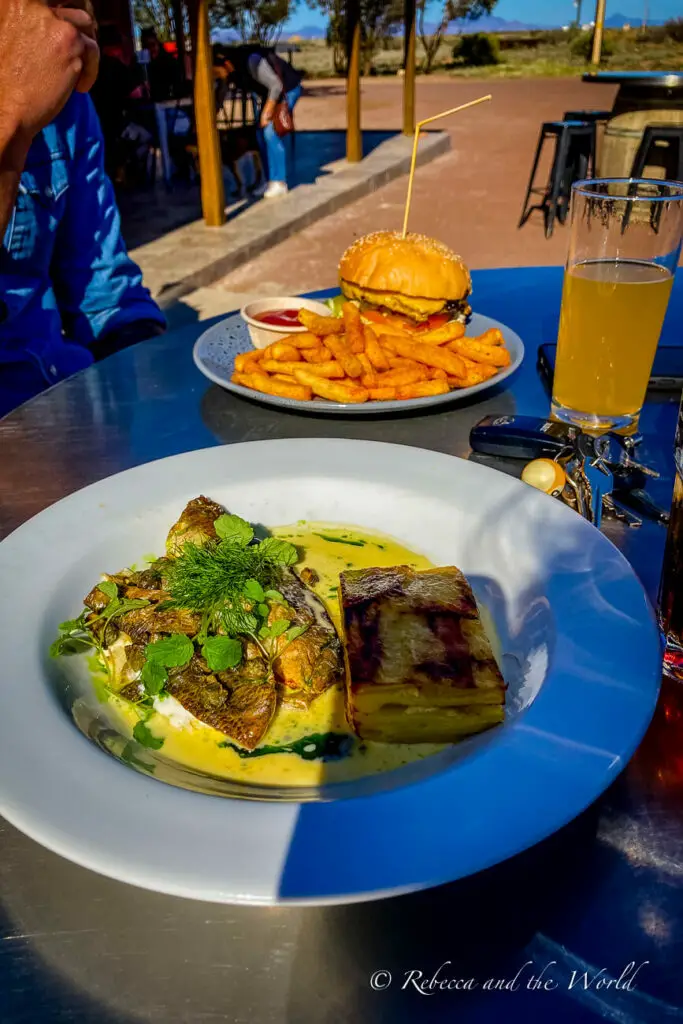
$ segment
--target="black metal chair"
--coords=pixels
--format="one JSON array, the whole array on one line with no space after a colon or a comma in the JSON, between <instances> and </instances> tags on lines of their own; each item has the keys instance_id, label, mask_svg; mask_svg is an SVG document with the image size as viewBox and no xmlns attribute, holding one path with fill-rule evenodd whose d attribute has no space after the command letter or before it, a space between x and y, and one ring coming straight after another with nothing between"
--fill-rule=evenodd
<instances>
[{"instance_id":1,"label":"black metal chair","mask_svg":"<svg viewBox=\"0 0 683 1024\"><path fill-rule=\"evenodd\" d=\"M567 217L572 183L595 173L595 125L581 120L564 120L543 123L540 134L519 224L520 229L535 209L544 213L546 237L551 237L556 217L563 224ZM555 149L552 166L548 181L541 187L535 186L534 182L544 143L555 138ZM538 195L542 197L540 202L529 206L529 200L532 195Z\"/></svg>"},{"instance_id":2,"label":"black metal chair","mask_svg":"<svg viewBox=\"0 0 683 1024\"><path fill-rule=\"evenodd\" d=\"M596 123L609 121L613 115L611 111L592 110L566 111L563 116L563 120L568 121L580 121L588 123Z\"/></svg>"},{"instance_id":3,"label":"black metal chair","mask_svg":"<svg viewBox=\"0 0 683 1024\"><path fill-rule=\"evenodd\" d=\"M683 126L667 124L655 124L646 126L632 165L631 172L631 178L641 178L656 149L660 149L663 159L662 163L669 178L678 181L683 181Z\"/></svg>"}]
</instances>

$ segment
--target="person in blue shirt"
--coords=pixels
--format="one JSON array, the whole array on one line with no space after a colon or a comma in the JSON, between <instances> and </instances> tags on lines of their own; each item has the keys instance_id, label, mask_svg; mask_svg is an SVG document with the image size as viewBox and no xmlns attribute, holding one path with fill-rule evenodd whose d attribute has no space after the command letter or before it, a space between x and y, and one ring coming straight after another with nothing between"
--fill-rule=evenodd
<instances>
[{"instance_id":1,"label":"person in blue shirt","mask_svg":"<svg viewBox=\"0 0 683 1024\"><path fill-rule=\"evenodd\" d=\"M54 119L34 135L19 178L16 199L8 217L0 251L0 416L52 385L115 351L164 331L164 317L142 282L141 272L127 255L112 185L105 174L103 137L92 102L83 92L74 91ZM0 125L4 98L0 94Z\"/></svg>"}]
</instances>

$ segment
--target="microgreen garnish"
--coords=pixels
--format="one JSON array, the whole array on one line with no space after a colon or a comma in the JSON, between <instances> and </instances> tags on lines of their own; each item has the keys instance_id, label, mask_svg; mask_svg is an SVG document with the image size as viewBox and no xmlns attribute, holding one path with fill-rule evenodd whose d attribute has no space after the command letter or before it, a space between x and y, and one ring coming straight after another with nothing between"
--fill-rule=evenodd
<instances>
[{"instance_id":1,"label":"microgreen garnish","mask_svg":"<svg viewBox=\"0 0 683 1024\"><path fill-rule=\"evenodd\" d=\"M254 534L253 527L246 521L235 515L228 514L224 514L214 521L214 528L218 537L223 541L245 547L252 541Z\"/></svg>"},{"instance_id":2,"label":"microgreen garnish","mask_svg":"<svg viewBox=\"0 0 683 1024\"><path fill-rule=\"evenodd\" d=\"M164 738L157 737L153 734L144 721L139 721L135 726L133 730L133 736L135 740L143 746L152 749L159 749L163 746Z\"/></svg>"},{"instance_id":3,"label":"microgreen garnish","mask_svg":"<svg viewBox=\"0 0 683 1024\"><path fill-rule=\"evenodd\" d=\"M145 656L148 663L152 662L164 667L181 667L189 663L194 652L194 647L191 639L183 634L174 634L146 645Z\"/></svg>"},{"instance_id":4,"label":"microgreen garnish","mask_svg":"<svg viewBox=\"0 0 683 1024\"><path fill-rule=\"evenodd\" d=\"M223 636L215 636L206 639L202 647L202 653L210 669L215 672L219 672L236 667L242 661L242 646L239 640Z\"/></svg>"}]
</instances>

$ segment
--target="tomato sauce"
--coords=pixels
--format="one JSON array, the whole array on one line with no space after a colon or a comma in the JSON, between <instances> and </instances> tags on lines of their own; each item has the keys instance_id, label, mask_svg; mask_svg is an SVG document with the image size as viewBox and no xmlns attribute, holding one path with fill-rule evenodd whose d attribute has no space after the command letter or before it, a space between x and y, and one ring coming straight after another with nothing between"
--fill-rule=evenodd
<instances>
[{"instance_id":1,"label":"tomato sauce","mask_svg":"<svg viewBox=\"0 0 683 1024\"><path fill-rule=\"evenodd\" d=\"M302 327L298 317L299 313L299 309L274 309L253 315L253 319L266 324L283 328Z\"/></svg>"}]
</instances>

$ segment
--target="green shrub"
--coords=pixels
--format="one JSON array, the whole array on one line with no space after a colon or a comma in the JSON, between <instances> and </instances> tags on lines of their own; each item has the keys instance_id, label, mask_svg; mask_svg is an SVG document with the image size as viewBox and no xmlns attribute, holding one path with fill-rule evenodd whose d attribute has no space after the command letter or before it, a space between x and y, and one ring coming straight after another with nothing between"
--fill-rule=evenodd
<instances>
[{"instance_id":1,"label":"green shrub","mask_svg":"<svg viewBox=\"0 0 683 1024\"><path fill-rule=\"evenodd\" d=\"M573 56L580 58L587 62L591 59L593 42L593 32L583 32L574 39L570 46L570 51ZM604 34L602 44L601 59L605 59L613 55L615 50L614 43L608 34Z\"/></svg>"},{"instance_id":2,"label":"green shrub","mask_svg":"<svg viewBox=\"0 0 683 1024\"><path fill-rule=\"evenodd\" d=\"M683 43L683 18L675 18L677 19L672 19L666 22L665 28L669 37L675 42L679 43Z\"/></svg>"},{"instance_id":3,"label":"green shrub","mask_svg":"<svg viewBox=\"0 0 683 1024\"><path fill-rule=\"evenodd\" d=\"M453 57L462 60L464 64L471 66L482 66L498 64L500 60L500 47L497 37L484 33L474 33L461 36L453 48Z\"/></svg>"},{"instance_id":4,"label":"green shrub","mask_svg":"<svg viewBox=\"0 0 683 1024\"><path fill-rule=\"evenodd\" d=\"M667 27L663 25L659 26L648 26L639 28L636 32L635 37L635 41L640 44L650 43L659 44L666 42L669 37Z\"/></svg>"}]
</instances>

